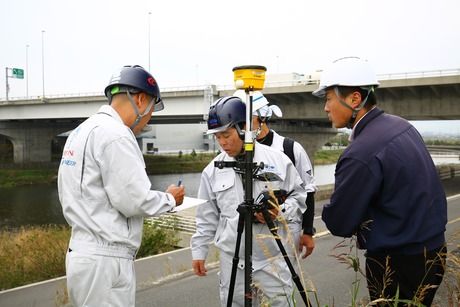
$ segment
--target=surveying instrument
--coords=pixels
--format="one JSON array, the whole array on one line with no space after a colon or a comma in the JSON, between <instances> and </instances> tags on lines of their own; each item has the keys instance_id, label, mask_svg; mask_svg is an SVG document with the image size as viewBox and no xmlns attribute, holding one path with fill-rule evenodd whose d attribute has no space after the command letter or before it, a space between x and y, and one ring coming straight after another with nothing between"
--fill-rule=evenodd
<instances>
[{"instance_id":1,"label":"surveying instrument","mask_svg":"<svg viewBox=\"0 0 460 307\"><path fill-rule=\"evenodd\" d=\"M238 222L236 243L234 256L232 262L232 268L229 288L227 300L227 307L232 307L234 290L236 278L242 234L245 228L245 240L244 297L244 307L252 307L252 245L253 241L252 226L254 212L262 212L264 218L267 226L272 234L285 260L294 281L306 306L311 306L299 277L297 274L277 233L277 228L269 212L269 201L273 197L267 192L257 198L257 204L254 204L253 193L253 180L259 170L264 168L263 161L258 164L253 162L254 154L254 137L252 131L252 118L253 96L254 91L262 90L264 86L266 68L264 66L250 65L248 66L239 66L233 68L234 76L234 81L236 89L243 89L246 94L246 121L244 137L244 147L245 157L244 161L220 162L215 162L215 167L221 168L228 167L234 168L236 172L242 174L244 185L244 201L238 207L239 218Z\"/></svg>"}]
</instances>

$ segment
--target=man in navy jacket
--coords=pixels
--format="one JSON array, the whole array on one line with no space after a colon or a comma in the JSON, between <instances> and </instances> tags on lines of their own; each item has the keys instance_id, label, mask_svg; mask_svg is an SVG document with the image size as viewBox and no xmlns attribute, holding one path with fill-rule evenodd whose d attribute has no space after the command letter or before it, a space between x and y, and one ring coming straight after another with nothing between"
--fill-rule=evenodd
<instances>
[{"instance_id":1,"label":"man in navy jacket","mask_svg":"<svg viewBox=\"0 0 460 307\"><path fill-rule=\"evenodd\" d=\"M410 123L399 117L386 114L376 107L376 98L374 90L379 84L374 73L366 61L352 57L337 60L322 74L320 86L313 94L319 97L325 97L325 111L336 128L353 127L350 142L337 163L335 177L335 189L329 204L323 208L322 218L333 235L345 237L357 236L359 248L366 249L366 273L369 292L371 299L385 298L391 301L399 290L399 299L411 300L430 306L438 286L442 280L446 253L444 232L447 221L447 206L445 194L434 164L419 133Z\"/></svg>"}]
</instances>

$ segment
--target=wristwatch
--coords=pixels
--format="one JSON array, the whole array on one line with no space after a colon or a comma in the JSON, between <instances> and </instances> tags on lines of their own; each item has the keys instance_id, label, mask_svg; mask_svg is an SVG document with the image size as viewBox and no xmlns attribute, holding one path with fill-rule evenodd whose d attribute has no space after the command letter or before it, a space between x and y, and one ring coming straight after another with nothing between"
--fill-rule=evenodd
<instances>
[{"instance_id":1,"label":"wristwatch","mask_svg":"<svg viewBox=\"0 0 460 307\"><path fill-rule=\"evenodd\" d=\"M303 229L303 234L312 236L316 234L316 228L312 226L313 227L307 227Z\"/></svg>"}]
</instances>

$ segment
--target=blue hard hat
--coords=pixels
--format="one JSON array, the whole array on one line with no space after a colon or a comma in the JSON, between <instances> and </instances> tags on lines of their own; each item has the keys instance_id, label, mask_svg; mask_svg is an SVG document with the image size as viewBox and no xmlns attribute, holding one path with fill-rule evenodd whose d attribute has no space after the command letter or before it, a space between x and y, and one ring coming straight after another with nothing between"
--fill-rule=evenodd
<instances>
[{"instance_id":1,"label":"blue hard hat","mask_svg":"<svg viewBox=\"0 0 460 307\"><path fill-rule=\"evenodd\" d=\"M232 96L228 96L220 98L216 101L210 106L208 119L207 121L208 129L207 134L211 134L224 131L226 129L241 123L244 123L246 119L246 106L240 98Z\"/></svg>"},{"instance_id":2,"label":"blue hard hat","mask_svg":"<svg viewBox=\"0 0 460 307\"><path fill-rule=\"evenodd\" d=\"M127 92L134 93L144 92L150 96L155 97L155 104L154 111L161 111L164 107L161 97L159 87L154 77L142 67L138 65L132 66L123 66L118 72L114 73L104 91L106 97L108 97L110 102L114 95Z\"/></svg>"}]
</instances>

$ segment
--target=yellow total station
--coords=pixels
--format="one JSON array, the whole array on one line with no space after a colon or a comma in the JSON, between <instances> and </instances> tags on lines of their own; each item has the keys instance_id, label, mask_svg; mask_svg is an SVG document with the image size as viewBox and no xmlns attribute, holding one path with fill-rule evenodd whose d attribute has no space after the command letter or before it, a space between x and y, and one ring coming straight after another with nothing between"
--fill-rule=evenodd
<instances>
[{"instance_id":1,"label":"yellow total station","mask_svg":"<svg viewBox=\"0 0 460 307\"><path fill-rule=\"evenodd\" d=\"M238 66L233 68L234 76L234 81L236 89L243 89L246 91L250 91L263 90L264 86L266 67L257 65L246 65L244 66Z\"/></svg>"}]
</instances>

